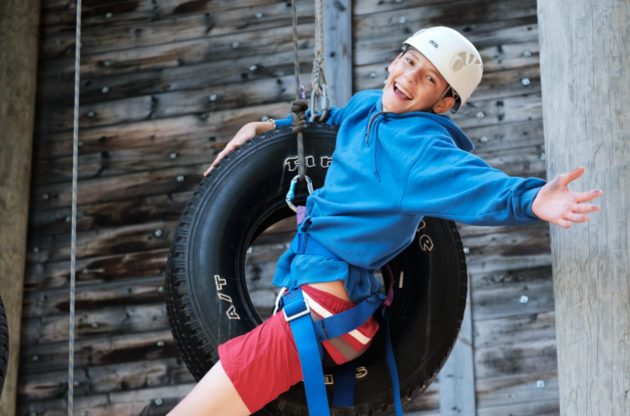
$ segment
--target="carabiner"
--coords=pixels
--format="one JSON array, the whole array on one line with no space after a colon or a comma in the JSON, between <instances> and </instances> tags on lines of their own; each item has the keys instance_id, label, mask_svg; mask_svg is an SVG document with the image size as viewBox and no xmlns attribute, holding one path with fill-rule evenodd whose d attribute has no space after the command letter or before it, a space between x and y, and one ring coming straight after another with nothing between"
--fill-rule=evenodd
<instances>
[{"instance_id":1,"label":"carabiner","mask_svg":"<svg viewBox=\"0 0 630 416\"><path fill-rule=\"evenodd\" d=\"M286 195L285 200L288 206L295 212L297 212L297 207L293 203L293 199L295 196L295 187L297 183L300 178L300 175L296 175L291 181L289 190ZM305 174L304 178L307 184L307 188L310 196L313 191L313 185L311 180L309 176Z\"/></svg>"}]
</instances>

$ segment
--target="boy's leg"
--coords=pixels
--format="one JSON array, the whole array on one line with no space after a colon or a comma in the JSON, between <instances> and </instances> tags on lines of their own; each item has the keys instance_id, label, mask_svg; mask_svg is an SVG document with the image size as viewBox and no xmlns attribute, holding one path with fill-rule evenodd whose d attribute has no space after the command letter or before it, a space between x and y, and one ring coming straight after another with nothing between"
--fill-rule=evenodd
<instances>
[{"instance_id":1,"label":"boy's leg","mask_svg":"<svg viewBox=\"0 0 630 416\"><path fill-rule=\"evenodd\" d=\"M220 361L218 361L199 382L193 389L169 414L171 416L224 415L237 416L251 414L243 402L235 388L225 372Z\"/></svg>"}]
</instances>

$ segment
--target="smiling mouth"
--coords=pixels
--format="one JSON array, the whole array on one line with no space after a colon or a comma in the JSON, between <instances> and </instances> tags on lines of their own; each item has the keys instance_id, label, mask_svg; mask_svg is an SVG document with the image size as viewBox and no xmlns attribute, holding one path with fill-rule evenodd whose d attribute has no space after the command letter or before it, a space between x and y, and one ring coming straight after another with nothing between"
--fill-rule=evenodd
<instances>
[{"instance_id":1,"label":"smiling mouth","mask_svg":"<svg viewBox=\"0 0 630 416\"><path fill-rule=\"evenodd\" d=\"M402 99L410 100L414 99L413 98L408 92L401 88L399 86L397 83L394 83L393 86L394 93Z\"/></svg>"}]
</instances>

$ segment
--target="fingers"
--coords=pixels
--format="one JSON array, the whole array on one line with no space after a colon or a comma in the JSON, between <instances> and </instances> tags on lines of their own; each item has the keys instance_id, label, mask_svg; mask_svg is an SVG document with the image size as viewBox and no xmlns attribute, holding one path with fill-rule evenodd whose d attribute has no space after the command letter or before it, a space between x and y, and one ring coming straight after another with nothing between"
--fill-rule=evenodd
<instances>
[{"instance_id":1,"label":"fingers","mask_svg":"<svg viewBox=\"0 0 630 416\"><path fill-rule=\"evenodd\" d=\"M229 142L226 146L222 151L218 153L216 157L208 169L204 172L204 176L206 176L230 153L240 147L240 144L232 142Z\"/></svg>"},{"instance_id":2,"label":"fingers","mask_svg":"<svg viewBox=\"0 0 630 416\"><path fill-rule=\"evenodd\" d=\"M575 169L562 175L560 175L560 181L562 185L566 186L571 182L577 179L583 175L585 171L584 167L579 167Z\"/></svg>"},{"instance_id":3,"label":"fingers","mask_svg":"<svg viewBox=\"0 0 630 416\"><path fill-rule=\"evenodd\" d=\"M577 213L583 213L598 212L601 210L600 207L592 204L581 203L579 204L575 204L572 208L572 212Z\"/></svg>"},{"instance_id":4,"label":"fingers","mask_svg":"<svg viewBox=\"0 0 630 416\"><path fill-rule=\"evenodd\" d=\"M589 220L589 216L585 214L573 213L573 212L565 215L565 220L569 221L573 223L581 223L585 222Z\"/></svg>"},{"instance_id":5,"label":"fingers","mask_svg":"<svg viewBox=\"0 0 630 416\"><path fill-rule=\"evenodd\" d=\"M566 229L570 228L572 224L570 221L564 220L560 220L556 223L560 226Z\"/></svg>"},{"instance_id":6,"label":"fingers","mask_svg":"<svg viewBox=\"0 0 630 416\"><path fill-rule=\"evenodd\" d=\"M602 190L590 190L592 191L581 192L577 192L575 193L576 201L579 202L584 202L591 201L600 196L604 193Z\"/></svg>"}]
</instances>

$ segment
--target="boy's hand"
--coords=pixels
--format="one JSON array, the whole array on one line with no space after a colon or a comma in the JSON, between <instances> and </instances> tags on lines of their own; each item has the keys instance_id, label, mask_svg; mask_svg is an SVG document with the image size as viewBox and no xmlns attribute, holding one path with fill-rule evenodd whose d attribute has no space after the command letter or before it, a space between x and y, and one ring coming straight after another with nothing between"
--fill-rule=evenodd
<instances>
[{"instance_id":1,"label":"boy's hand","mask_svg":"<svg viewBox=\"0 0 630 416\"><path fill-rule=\"evenodd\" d=\"M581 167L572 171L558 176L554 179L543 186L538 193L532 204L532 210L537 217L548 222L559 225L564 228L569 228L574 223L581 223L589 220L588 213L600 211L599 207L588 202L602 195L604 191L598 190L593 190L585 192L573 192L568 189L568 184L580 177L586 170Z\"/></svg>"},{"instance_id":2,"label":"boy's hand","mask_svg":"<svg viewBox=\"0 0 630 416\"><path fill-rule=\"evenodd\" d=\"M252 122L246 124L240 128L233 138L229 141L223 150L219 153L210 166L204 173L204 176L207 176L219 163L223 159L231 152L255 137L259 133L257 128L260 128L259 124L271 124L269 123L264 123Z\"/></svg>"}]
</instances>

